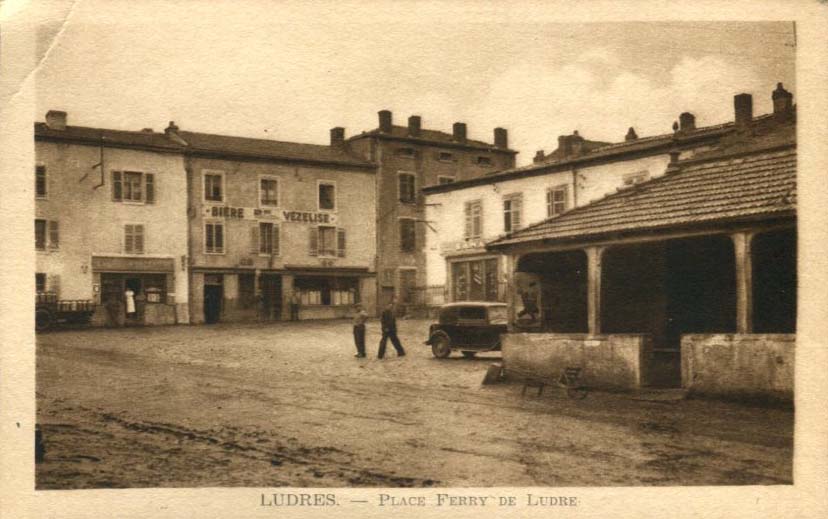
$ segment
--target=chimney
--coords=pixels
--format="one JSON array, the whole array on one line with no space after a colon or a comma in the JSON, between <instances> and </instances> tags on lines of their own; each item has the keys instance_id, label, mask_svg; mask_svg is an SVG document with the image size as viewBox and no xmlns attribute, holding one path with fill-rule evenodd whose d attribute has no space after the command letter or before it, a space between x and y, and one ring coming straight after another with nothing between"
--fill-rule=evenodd
<instances>
[{"instance_id":1,"label":"chimney","mask_svg":"<svg viewBox=\"0 0 828 519\"><path fill-rule=\"evenodd\" d=\"M541 163L544 161L545 155L543 150L537 150L537 151L533 159L533 163Z\"/></svg>"},{"instance_id":2,"label":"chimney","mask_svg":"<svg viewBox=\"0 0 828 519\"><path fill-rule=\"evenodd\" d=\"M455 141L462 142L466 141L467 128L465 123L460 122L456 122L453 126L453 136Z\"/></svg>"},{"instance_id":3,"label":"chimney","mask_svg":"<svg viewBox=\"0 0 828 519\"><path fill-rule=\"evenodd\" d=\"M345 129L342 127L335 127L330 129L330 146L335 147L340 147L344 145L345 135Z\"/></svg>"},{"instance_id":4,"label":"chimney","mask_svg":"<svg viewBox=\"0 0 828 519\"><path fill-rule=\"evenodd\" d=\"M777 88L773 91L772 95L773 107L774 107L773 111L774 115L778 117L783 116L791 112L793 107L793 101L792 103L793 95L784 88L781 82L777 84Z\"/></svg>"},{"instance_id":5,"label":"chimney","mask_svg":"<svg viewBox=\"0 0 828 519\"><path fill-rule=\"evenodd\" d=\"M752 110L752 95L745 93L734 95L735 124L740 127L747 125L750 123L753 117Z\"/></svg>"},{"instance_id":6,"label":"chimney","mask_svg":"<svg viewBox=\"0 0 828 519\"><path fill-rule=\"evenodd\" d=\"M379 130L384 133L392 133L392 112L388 110L382 110L378 112L379 120Z\"/></svg>"},{"instance_id":7,"label":"chimney","mask_svg":"<svg viewBox=\"0 0 828 519\"><path fill-rule=\"evenodd\" d=\"M498 127L494 129L494 143L496 148L507 149L508 147L508 133L506 129Z\"/></svg>"},{"instance_id":8,"label":"chimney","mask_svg":"<svg viewBox=\"0 0 828 519\"><path fill-rule=\"evenodd\" d=\"M48 128L55 130L66 130L67 112L63 111L53 110L49 110L46 115L46 124Z\"/></svg>"},{"instance_id":9,"label":"chimney","mask_svg":"<svg viewBox=\"0 0 828 519\"><path fill-rule=\"evenodd\" d=\"M679 115L679 127L680 131L688 131L695 130L695 116L689 112L685 112Z\"/></svg>"},{"instance_id":10,"label":"chimney","mask_svg":"<svg viewBox=\"0 0 828 519\"><path fill-rule=\"evenodd\" d=\"M584 140L579 134L577 130L575 130L570 138L571 140L571 151L574 156L580 155L583 151Z\"/></svg>"},{"instance_id":11,"label":"chimney","mask_svg":"<svg viewBox=\"0 0 828 519\"><path fill-rule=\"evenodd\" d=\"M175 121L170 121L167 128L165 128L164 132L167 138L173 141L182 146L186 146L189 144L178 134L179 128L174 122Z\"/></svg>"},{"instance_id":12,"label":"chimney","mask_svg":"<svg viewBox=\"0 0 828 519\"><path fill-rule=\"evenodd\" d=\"M558 136L558 158L565 158L571 155L572 151L571 140L570 136L566 135Z\"/></svg>"},{"instance_id":13,"label":"chimney","mask_svg":"<svg viewBox=\"0 0 828 519\"><path fill-rule=\"evenodd\" d=\"M408 120L408 131L409 135L413 136L417 136L420 134L421 126L421 117L416 115L411 115Z\"/></svg>"},{"instance_id":14,"label":"chimney","mask_svg":"<svg viewBox=\"0 0 828 519\"><path fill-rule=\"evenodd\" d=\"M638 139L638 137L633 127L629 127L627 134L625 136L625 141L632 141Z\"/></svg>"},{"instance_id":15,"label":"chimney","mask_svg":"<svg viewBox=\"0 0 828 519\"><path fill-rule=\"evenodd\" d=\"M152 128L146 127L141 130L142 133L154 133Z\"/></svg>"}]
</instances>

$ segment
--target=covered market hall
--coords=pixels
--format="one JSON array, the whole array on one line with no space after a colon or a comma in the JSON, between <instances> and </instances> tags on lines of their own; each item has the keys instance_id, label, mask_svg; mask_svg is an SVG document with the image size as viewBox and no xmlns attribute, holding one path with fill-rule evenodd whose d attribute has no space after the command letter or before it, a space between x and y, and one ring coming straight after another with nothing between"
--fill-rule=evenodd
<instances>
[{"instance_id":1,"label":"covered market hall","mask_svg":"<svg viewBox=\"0 0 828 519\"><path fill-rule=\"evenodd\" d=\"M567 365L579 365L592 385L627 388L682 386L695 392L789 399L792 395L797 283L796 262L796 159L794 123L775 125L765 138L754 128L747 144L735 137L733 145L693 160L672 162L665 176L631 187L489 243L488 248L508 255L513 268L512 331L504 337L504 363L553 376Z\"/></svg>"}]
</instances>

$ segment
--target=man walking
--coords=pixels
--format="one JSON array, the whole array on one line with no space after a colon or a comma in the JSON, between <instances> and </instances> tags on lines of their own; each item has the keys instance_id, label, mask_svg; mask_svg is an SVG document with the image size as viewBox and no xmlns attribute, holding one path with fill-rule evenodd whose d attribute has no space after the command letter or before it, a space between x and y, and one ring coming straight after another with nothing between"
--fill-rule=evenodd
<instances>
[{"instance_id":1,"label":"man walking","mask_svg":"<svg viewBox=\"0 0 828 519\"><path fill-rule=\"evenodd\" d=\"M366 329L365 324L368 316L359 303L354 306L353 327L353 332L355 344L357 351L355 357L360 358L366 357L365 348L365 333Z\"/></svg>"},{"instance_id":2,"label":"man walking","mask_svg":"<svg viewBox=\"0 0 828 519\"><path fill-rule=\"evenodd\" d=\"M404 356L405 352L397 335L396 324L396 319L394 314L395 308L395 300L393 297L381 315L382 337L379 345L378 358L382 359L385 353L387 342L390 339L397 353L398 357Z\"/></svg>"}]
</instances>

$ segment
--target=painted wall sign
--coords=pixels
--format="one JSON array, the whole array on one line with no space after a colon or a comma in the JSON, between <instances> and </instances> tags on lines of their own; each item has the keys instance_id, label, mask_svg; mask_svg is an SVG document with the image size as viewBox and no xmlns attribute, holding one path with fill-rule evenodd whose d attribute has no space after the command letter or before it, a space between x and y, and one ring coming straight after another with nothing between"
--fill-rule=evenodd
<instances>
[{"instance_id":1,"label":"painted wall sign","mask_svg":"<svg viewBox=\"0 0 828 519\"><path fill-rule=\"evenodd\" d=\"M300 211L281 210L266 208L257 208L218 206L209 206L203 208L203 217L208 218L214 218L256 220L265 219L296 223L327 224L336 224L336 215L324 212Z\"/></svg>"}]
</instances>

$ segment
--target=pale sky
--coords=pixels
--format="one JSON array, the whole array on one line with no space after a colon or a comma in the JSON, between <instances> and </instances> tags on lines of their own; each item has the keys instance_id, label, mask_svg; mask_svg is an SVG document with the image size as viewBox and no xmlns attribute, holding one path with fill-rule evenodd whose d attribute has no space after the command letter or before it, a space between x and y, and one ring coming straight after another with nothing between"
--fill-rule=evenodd
<instances>
[{"instance_id":1,"label":"pale sky","mask_svg":"<svg viewBox=\"0 0 828 519\"><path fill-rule=\"evenodd\" d=\"M161 131L173 119L184 130L327 144L329 129L335 126L345 126L348 136L377 127L377 110L392 109L396 124L405 125L409 114L422 115L424 128L450 131L453 121L467 122L470 137L491 142L496 125L509 129L510 146L520 151L519 164L530 163L535 150L556 148L557 136L576 130L587 139L622 141L629 125L641 136L670 132L673 121L684 111L694 112L699 126L733 120L732 96L741 92L753 93L755 114L771 112L770 93L779 81L795 94L793 24L789 22L729 23L729 22L560 24L524 16L458 16L457 5L484 6L477 3L455 4L444 16L432 5L418 10L418 3L393 4L400 7L393 17L392 3L365 3L362 8L343 8L341 3L80 0L70 10L69 3L57 3L56 13L70 13L65 25L61 15L41 27L41 52L55 43L37 73L37 121L51 108L69 111L69 124L136 130L148 127Z\"/></svg>"}]
</instances>

